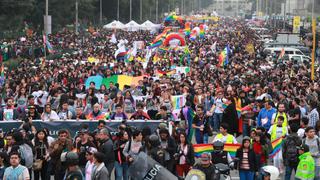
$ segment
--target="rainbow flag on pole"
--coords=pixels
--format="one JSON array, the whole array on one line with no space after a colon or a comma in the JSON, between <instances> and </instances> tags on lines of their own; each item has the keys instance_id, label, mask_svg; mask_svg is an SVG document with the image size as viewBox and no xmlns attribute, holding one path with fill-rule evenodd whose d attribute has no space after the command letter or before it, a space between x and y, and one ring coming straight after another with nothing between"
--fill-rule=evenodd
<instances>
[{"instance_id":1,"label":"rainbow flag on pole","mask_svg":"<svg viewBox=\"0 0 320 180\"><path fill-rule=\"evenodd\" d=\"M229 56L231 52L230 49L229 45L228 45L224 48L223 52L222 50L219 56L219 63L220 67L222 67L226 66L229 62Z\"/></svg>"},{"instance_id":2,"label":"rainbow flag on pole","mask_svg":"<svg viewBox=\"0 0 320 180\"><path fill-rule=\"evenodd\" d=\"M193 144L195 155L196 157L200 157L201 154L205 152L209 153L213 152L213 148L212 144L195 144L194 146ZM226 143L224 146L224 151L227 151L233 159L235 157L237 149L240 148L241 144L232 144Z\"/></svg>"},{"instance_id":3,"label":"rainbow flag on pole","mask_svg":"<svg viewBox=\"0 0 320 180\"><path fill-rule=\"evenodd\" d=\"M283 141L283 138L281 137L275 140L271 143L272 145L273 151L269 154L269 158L273 158L281 149Z\"/></svg>"},{"instance_id":4,"label":"rainbow flag on pole","mask_svg":"<svg viewBox=\"0 0 320 180\"><path fill-rule=\"evenodd\" d=\"M0 68L0 85L2 86L4 83L5 78L4 75L4 65L2 64Z\"/></svg>"}]
</instances>

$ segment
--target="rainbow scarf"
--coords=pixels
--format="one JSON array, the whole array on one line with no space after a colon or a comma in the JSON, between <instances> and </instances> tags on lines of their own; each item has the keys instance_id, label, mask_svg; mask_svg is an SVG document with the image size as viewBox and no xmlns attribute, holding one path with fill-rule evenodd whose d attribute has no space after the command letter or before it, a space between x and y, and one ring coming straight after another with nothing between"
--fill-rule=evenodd
<instances>
[{"instance_id":1,"label":"rainbow scarf","mask_svg":"<svg viewBox=\"0 0 320 180\"><path fill-rule=\"evenodd\" d=\"M279 138L275 140L271 143L272 145L273 151L269 154L269 158L272 158L277 155L280 151L282 146L283 140L282 136L281 138L280 136Z\"/></svg>"},{"instance_id":2,"label":"rainbow scarf","mask_svg":"<svg viewBox=\"0 0 320 180\"><path fill-rule=\"evenodd\" d=\"M202 24L199 26L200 30L200 34L199 35L202 40L204 37L204 33L205 35L204 30L204 25Z\"/></svg>"},{"instance_id":3,"label":"rainbow scarf","mask_svg":"<svg viewBox=\"0 0 320 180\"><path fill-rule=\"evenodd\" d=\"M200 157L202 153L209 153L213 152L213 148L212 144L195 144L194 146L193 144L195 155L196 157ZM237 149L241 147L241 145L239 144L233 144L225 143L224 147L224 151L227 151L233 159L236 155L236 153Z\"/></svg>"},{"instance_id":4,"label":"rainbow scarf","mask_svg":"<svg viewBox=\"0 0 320 180\"><path fill-rule=\"evenodd\" d=\"M91 120L105 120L106 119L106 115L103 113L102 113L99 115L95 117L94 117L93 113L91 113L87 115L86 118L86 119Z\"/></svg>"}]
</instances>

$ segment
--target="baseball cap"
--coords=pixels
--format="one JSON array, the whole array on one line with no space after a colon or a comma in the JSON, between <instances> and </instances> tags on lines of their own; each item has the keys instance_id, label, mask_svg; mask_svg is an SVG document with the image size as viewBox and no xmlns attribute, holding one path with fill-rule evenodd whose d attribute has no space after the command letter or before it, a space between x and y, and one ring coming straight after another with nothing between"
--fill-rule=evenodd
<instances>
[{"instance_id":1,"label":"baseball cap","mask_svg":"<svg viewBox=\"0 0 320 180\"><path fill-rule=\"evenodd\" d=\"M305 144L301 144L303 145L297 146L298 151L299 150L303 150L305 152L309 152L309 146Z\"/></svg>"}]
</instances>

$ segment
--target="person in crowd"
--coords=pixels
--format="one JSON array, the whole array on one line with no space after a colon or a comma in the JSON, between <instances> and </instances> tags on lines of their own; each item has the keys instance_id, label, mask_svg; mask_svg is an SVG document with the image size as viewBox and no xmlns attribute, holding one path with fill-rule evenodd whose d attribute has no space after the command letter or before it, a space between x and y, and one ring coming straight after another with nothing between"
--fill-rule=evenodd
<instances>
[{"instance_id":1,"label":"person in crowd","mask_svg":"<svg viewBox=\"0 0 320 180\"><path fill-rule=\"evenodd\" d=\"M252 145L254 151L257 156L258 159L260 159L260 163L259 161L260 167L261 167L267 164L269 152L268 145L266 143L265 136L261 133L257 133L257 135L256 135Z\"/></svg>"},{"instance_id":2,"label":"person in crowd","mask_svg":"<svg viewBox=\"0 0 320 180\"><path fill-rule=\"evenodd\" d=\"M86 163L87 161L85 156L87 151L90 147L94 147L95 149L95 144L89 140L89 130L87 129L82 129L79 134L80 140L76 145L77 150L79 158L79 164L78 164L83 173L85 173L85 169Z\"/></svg>"},{"instance_id":3,"label":"person in crowd","mask_svg":"<svg viewBox=\"0 0 320 180\"><path fill-rule=\"evenodd\" d=\"M5 107L0 109L0 121L4 121L17 120L19 115L19 113L15 107L14 106L14 99L10 97L5 100L6 105Z\"/></svg>"},{"instance_id":4,"label":"person in crowd","mask_svg":"<svg viewBox=\"0 0 320 180\"><path fill-rule=\"evenodd\" d=\"M66 168L65 164L61 162L61 154L64 152L70 152L73 148L73 144L71 140L69 138L69 133L67 130L63 130L63 129L58 132L58 139L52 143L50 147L49 148L49 153L51 160L51 164L53 165L52 169L54 170L54 176L55 180L62 180L65 174L65 170Z\"/></svg>"},{"instance_id":5,"label":"person in crowd","mask_svg":"<svg viewBox=\"0 0 320 180\"><path fill-rule=\"evenodd\" d=\"M161 106L159 112L156 114L155 119L156 120L169 121L173 121L174 119L173 115L170 111L169 113L166 106Z\"/></svg>"},{"instance_id":6,"label":"person in crowd","mask_svg":"<svg viewBox=\"0 0 320 180\"><path fill-rule=\"evenodd\" d=\"M14 151L9 154L10 160L10 166L7 168L6 168L4 173L3 180L12 180L10 179L17 180L29 180L31 179L30 176L28 169L28 168L20 164L21 158L20 154L16 151Z\"/></svg>"},{"instance_id":7,"label":"person in crowd","mask_svg":"<svg viewBox=\"0 0 320 180\"><path fill-rule=\"evenodd\" d=\"M315 178L315 162L309 151L309 146L305 144L303 144L297 148L299 152L299 162L296 173L295 178L301 180L305 179L308 180L310 179L311 180Z\"/></svg>"},{"instance_id":8,"label":"person in crowd","mask_svg":"<svg viewBox=\"0 0 320 180\"><path fill-rule=\"evenodd\" d=\"M196 163L193 167L193 169L197 169L203 172L204 172L206 180L214 180L220 177L216 177L215 168L213 164L211 162L211 154L209 153L202 153L200 157L200 163Z\"/></svg>"},{"instance_id":9,"label":"person in crowd","mask_svg":"<svg viewBox=\"0 0 320 180\"><path fill-rule=\"evenodd\" d=\"M91 180L110 180L110 176L109 172L104 163L105 159L105 154L104 154L100 152L95 152L93 156L93 159L95 166L92 173Z\"/></svg>"},{"instance_id":10,"label":"person in crowd","mask_svg":"<svg viewBox=\"0 0 320 180\"><path fill-rule=\"evenodd\" d=\"M59 118L62 120L72 119L72 115L73 116L71 111L69 110L69 106L68 102L64 102L62 105L62 107L60 111L58 113Z\"/></svg>"},{"instance_id":11,"label":"person in crowd","mask_svg":"<svg viewBox=\"0 0 320 180\"><path fill-rule=\"evenodd\" d=\"M315 127L317 121L318 123L319 119L319 113L317 109L318 107L318 102L313 100L310 103L311 109L312 109L310 113L308 115L309 122L308 126L313 127Z\"/></svg>"},{"instance_id":12,"label":"person in crowd","mask_svg":"<svg viewBox=\"0 0 320 180\"><path fill-rule=\"evenodd\" d=\"M102 111L100 109L100 105L101 104L97 103L93 105L93 111L89 113L86 117L86 119L91 120L105 120L106 118L104 113L102 113Z\"/></svg>"},{"instance_id":13,"label":"person in crowd","mask_svg":"<svg viewBox=\"0 0 320 180\"><path fill-rule=\"evenodd\" d=\"M132 119L141 120L150 120L150 118L148 114L143 111L144 106L142 105L144 104L140 103L136 105L137 109L136 112L134 112L130 118L132 121Z\"/></svg>"},{"instance_id":14,"label":"person in crowd","mask_svg":"<svg viewBox=\"0 0 320 180\"><path fill-rule=\"evenodd\" d=\"M174 156L177 162L176 166L176 170L177 174L180 178L182 178L187 175L190 169L193 165L195 163L194 154L194 150L192 144L187 141L187 136L185 132L181 132L180 134L179 132L179 139L177 147L176 153Z\"/></svg>"},{"instance_id":15,"label":"person in crowd","mask_svg":"<svg viewBox=\"0 0 320 180\"><path fill-rule=\"evenodd\" d=\"M121 105L119 104L118 104L114 107L116 107L116 111L115 112L111 114L110 119L113 120L119 120L124 121L122 120L127 120L128 118L126 114L126 113L123 112L123 109Z\"/></svg>"},{"instance_id":16,"label":"person in crowd","mask_svg":"<svg viewBox=\"0 0 320 180\"><path fill-rule=\"evenodd\" d=\"M305 136L305 129L307 128L309 121L310 120L306 117L302 117L301 121L300 128L299 128L297 133L300 138L304 138Z\"/></svg>"},{"instance_id":17,"label":"person in crowd","mask_svg":"<svg viewBox=\"0 0 320 180\"><path fill-rule=\"evenodd\" d=\"M141 150L142 146L142 141L143 135L142 137L142 132L138 130L134 130L132 133L132 139L129 140L125 145L124 150L123 148L123 153L127 160L128 164L132 163L137 155L138 155Z\"/></svg>"},{"instance_id":18,"label":"person in crowd","mask_svg":"<svg viewBox=\"0 0 320 180\"><path fill-rule=\"evenodd\" d=\"M166 166L165 167L171 172L175 171L174 170L175 165L174 164L174 155L177 147L176 146L175 140L170 136L168 129L163 128L165 129L159 129L160 142L160 146L161 148L164 152L165 162Z\"/></svg>"},{"instance_id":19,"label":"person in crowd","mask_svg":"<svg viewBox=\"0 0 320 180\"><path fill-rule=\"evenodd\" d=\"M228 130L230 134L237 134L239 131L239 121L238 114L236 108L238 108L235 100L236 98L229 96L227 99L227 103L226 101L227 106L224 110L221 122L221 124L224 123L229 125L229 129Z\"/></svg>"},{"instance_id":20,"label":"person in crowd","mask_svg":"<svg viewBox=\"0 0 320 180\"><path fill-rule=\"evenodd\" d=\"M241 115L243 126L242 125L243 136L248 136L250 135L249 132L255 121L255 112L254 108L255 104L254 101L249 101L248 99L248 105L243 107L241 110Z\"/></svg>"},{"instance_id":21,"label":"person in crowd","mask_svg":"<svg viewBox=\"0 0 320 180\"><path fill-rule=\"evenodd\" d=\"M45 121L49 121L60 120L60 119L57 113L55 113L57 112L51 109L51 105L50 104L46 104L45 107L44 111L41 116L41 120Z\"/></svg>"},{"instance_id":22,"label":"person in crowd","mask_svg":"<svg viewBox=\"0 0 320 180\"><path fill-rule=\"evenodd\" d=\"M285 104L281 103L278 104L277 112L273 114L272 120L272 124L277 124L278 120L278 117L281 116L282 116L284 120L283 122L283 126L286 127L288 126L288 116L285 111L286 111L285 106Z\"/></svg>"},{"instance_id":23,"label":"person in crowd","mask_svg":"<svg viewBox=\"0 0 320 180\"><path fill-rule=\"evenodd\" d=\"M292 124L290 127L291 133L283 140L282 149L282 156L285 168L285 180L289 180L291 179L291 175L294 169L296 173L299 160L298 157L299 155L296 149L297 146L301 146L302 142L301 137L298 136L297 131L298 127L296 124Z\"/></svg>"},{"instance_id":24,"label":"person in crowd","mask_svg":"<svg viewBox=\"0 0 320 180\"><path fill-rule=\"evenodd\" d=\"M121 131L120 131L117 136L118 136L118 141L117 139L114 143L114 153L116 158L115 160L115 164L116 180L128 180L129 177L128 172L128 164L126 160L126 158L123 153L123 150L126 144L129 140L130 138L128 133L125 129ZM124 129L123 128L119 127L122 129Z\"/></svg>"},{"instance_id":25,"label":"person in crowd","mask_svg":"<svg viewBox=\"0 0 320 180\"><path fill-rule=\"evenodd\" d=\"M283 138L288 135L288 129L285 125L284 127L284 118L283 116L279 116L278 118L277 116L277 123L271 126L268 132L269 135L270 133L271 138L271 142L272 142L279 138ZM276 154L273 158L274 166L278 168L280 172L281 173L285 172L284 171L282 155L282 148L281 148L279 153Z\"/></svg>"},{"instance_id":26,"label":"person in crowd","mask_svg":"<svg viewBox=\"0 0 320 180\"><path fill-rule=\"evenodd\" d=\"M47 173L48 165L47 161L49 157L49 145L47 135L45 131L43 130L39 130L35 135L35 137L32 142L35 150L35 161L33 165L34 175L34 179L36 180L42 179L49 179L49 177Z\"/></svg>"},{"instance_id":27,"label":"person in crowd","mask_svg":"<svg viewBox=\"0 0 320 180\"><path fill-rule=\"evenodd\" d=\"M257 162L257 159L254 151L250 145L250 138L248 137L244 137L242 141L242 143L241 147L237 150L236 154L236 158L238 158L239 159L237 163L236 167L239 171L240 180L254 180L255 174L259 167L259 162Z\"/></svg>"},{"instance_id":28,"label":"person in crowd","mask_svg":"<svg viewBox=\"0 0 320 180\"><path fill-rule=\"evenodd\" d=\"M228 124L222 123L220 126L220 133L217 134L214 139L213 142L218 141L222 141L220 142L226 143L237 144L237 140L236 139L233 135L229 134L228 135L228 131L229 125Z\"/></svg>"},{"instance_id":29,"label":"person in crowd","mask_svg":"<svg viewBox=\"0 0 320 180\"><path fill-rule=\"evenodd\" d=\"M92 147L88 147L90 148L86 149L86 158L87 162L85 168L85 179L87 180L91 180L92 174L95 166L94 161L93 155L97 152L98 152L96 148Z\"/></svg>"},{"instance_id":30,"label":"person in crowd","mask_svg":"<svg viewBox=\"0 0 320 180\"><path fill-rule=\"evenodd\" d=\"M277 112L276 111L272 106L272 102L268 100L265 100L265 104L264 102L265 107L261 109L261 110L258 115L257 120L257 126L259 126L264 127L267 131L271 127L271 123L273 114Z\"/></svg>"},{"instance_id":31,"label":"person in crowd","mask_svg":"<svg viewBox=\"0 0 320 180\"><path fill-rule=\"evenodd\" d=\"M104 128L99 131L99 136L100 146L98 150L102 153L105 154L104 164L105 166L108 170L110 177L111 175L112 170L113 172L115 160L115 155L113 150L114 146L112 139L111 140L110 135L108 129Z\"/></svg>"},{"instance_id":32,"label":"person in crowd","mask_svg":"<svg viewBox=\"0 0 320 180\"><path fill-rule=\"evenodd\" d=\"M227 151L224 150L224 143L218 140L214 142L213 141L212 147L213 145L213 152L211 153L211 157L215 157L212 159L212 163L215 164L221 163L226 165L230 165L228 164L232 163L232 159L230 155ZM234 164L231 165L234 166Z\"/></svg>"},{"instance_id":33,"label":"person in crowd","mask_svg":"<svg viewBox=\"0 0 320 180\"><path fill-rule=\"evenodd\" d=\"M292 108L290 112L289 111L289 115L288 119L289 125L293 124L294 123L298 125L300 125L301 115L300 106L299 108L300 100L299 98L294 98L291 104Z\"/></svg>"},{"instance_id":34,"label":"person in crowd","mask_svg":"<svg viewBox=\"0 0 320 180\"><path fill-rule=\"evenodd\" d=\"M192 128L196 129L195 130L195 135L197 144L206 143L208 142L208 138L209 134L210 136L212 135L212 131L210 125L210 123L208 117L204 114L203 107L202 105L198 105L196 109L196 114L194 118L193 117Z\"/></svg>"},{"instance_id":35,"label":"person in crowd","mask_svg":"<svg viewBox=\"0 0 320 180\"><path fill-rule=\"evenodd\" d=\"M315 129L316 128L308 126L305 131L306 137L306 138L302 140L302 144L305 145L307 145L309 149L309 152L313 158L315 163L315 179L319 180L320 178L320 140L318 136L316 135L315 134Z\"/></svg>"},{"instance_id":36,"label":"person in crowd","mask_svg":"<svg viewBox=\"0 0 320 180\"><path fill-rule=\"evenodd\" d=\"M83 180L84 178L81 170L79 166L78 167L79 158L77 153L72 151L70 152L66 152L62 153L61 158L61 162L65 163L66 167L67 167L66 170L64 177L65 180Z\"/></svg>"},{"instance_id":37,"label":"person in crowd","mask_svg":"<svg viewBox=\"0 0 320 180\"><path fill-rule=\"evenodd\" d=\"M218 89L216 93L217 94L215 98L215 105L213 117L213 127L214 131L219 132L220 124L221 123L224 110L223 105L226 100L223 97L223 89Z\"/></svg>"},{"instance_id":38,"label":"person in crowd","mask_svg":"<svg viewBox=\"0 0 320 180\"><path fill-rule=\"evenodd\" d=\"M3 152L0 152L0 179L3 179L4 173L6 168L8 167L9 163L8 157L7 153Z\"/></svg>"},{"instance_id":39,"label":"person in crowd","mask_svg":"<svg viewBox=\"0 0 320 180\"><path fill-rule=\"evenodd\" d=\"M32 120L40 120L41 118L40 114L36 111L36 107L34 106L29 106L28 108L28 112L26 113L26 117L23 119L27 118L30 119L28 118L32 118Z\"/></svg>"},{"instance_id":40,"label":"person in crowd","mask_svg":"<svg viewBox=\"0 0 320 180\"><path fill-rule=\"evenodd\" d=\"M86 118L84 113L83 112L82 107L78 107L76 108L76 112L75 119L78 120L85 120Z\"/></svg>"}]
</instances>

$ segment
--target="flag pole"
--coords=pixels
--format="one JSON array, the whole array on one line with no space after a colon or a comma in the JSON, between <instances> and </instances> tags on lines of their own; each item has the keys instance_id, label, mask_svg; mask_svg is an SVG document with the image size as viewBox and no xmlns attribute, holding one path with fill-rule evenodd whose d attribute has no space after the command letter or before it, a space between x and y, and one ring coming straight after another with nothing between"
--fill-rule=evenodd
<instances>
[{"instance_id":1,"label":"flag pole","mask_svg":"<svg viewBox=\"0 0 320 180\"><path fill-rule=\"evenodd\" d=\"M314 17L312 20L312 27L313 43L312 54L311 69L311 80L313 81L315 78L314 73L315 75L314 69L315 59L315 55L316 39L316 21Z\"/></svg>"}]
</instances>

